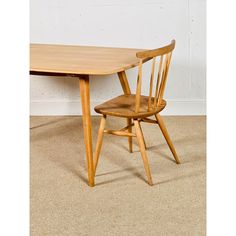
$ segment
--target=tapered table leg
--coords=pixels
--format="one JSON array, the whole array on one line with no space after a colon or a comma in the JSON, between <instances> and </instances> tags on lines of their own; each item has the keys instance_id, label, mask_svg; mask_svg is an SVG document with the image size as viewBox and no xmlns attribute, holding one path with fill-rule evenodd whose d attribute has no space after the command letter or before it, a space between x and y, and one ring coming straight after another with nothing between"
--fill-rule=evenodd
<instances>
[{"instance_id":1,"label":"tapered table leg","mask_svg":"<svg viewBox=\"0 0 236 236\"><path fill-rule=\"evenodd\" d=\"M84 139L86 150L86 155L88 170L88 180L89 186L93 187L94 185L94 168L93 161L92 142L92 126L91 122L90 105L90 89L89 76L87 75L81 75L80 77L79 75L80 91L81 101L82 105L83 121Z\"/></svg>"},{"instance_id":2,"label":"tapered table leg","mask_svg":"<svg viewBox=\"0 0 236 236\"><path fill-rule=\"evenodd\" d=\"M122 72L118 72L118 76L123 90L124 94L131 94L130 86L129 85L125 71L120 71ZM128 137L129 149L130 152L132 152L132 137ZM128 118L127 119L127 125L130 125L132 122L132 120ZM132 126L130 126L128 130L130 132L132 132Z\"/></svg>"}]
</instances>

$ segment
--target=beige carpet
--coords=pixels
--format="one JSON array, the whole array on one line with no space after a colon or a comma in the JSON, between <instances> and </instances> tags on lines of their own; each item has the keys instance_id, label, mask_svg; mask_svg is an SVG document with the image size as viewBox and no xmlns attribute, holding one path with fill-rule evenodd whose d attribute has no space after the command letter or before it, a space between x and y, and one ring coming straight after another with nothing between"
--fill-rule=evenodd
<instances>
[{"instance_id":1,"label":"beige carpet","mask_svg":"<svg viewBox=\"0 0 236 236\"><path fill-rule=\"evenodd\" d=\"M111 236L115 235L142 236L200 236L205 235L205 130L206 117L163 117L182 163L181 165L176 165L158 126L150 124L143 124L143 130L148 148L147 152L153 177L154 186L150 187L145 181L146 177L141 157L135 140L134 143L134 153L130 154L127 150L127 138L108 135L105 136L96 178L96 186L92 188L88 187L81 117L31 117L31 236L86 236ZM126 122L121 119L108 118L107 124L111 129L120 127ZM92 119L93 127L94 146L96 141L98 126L100 120L97 116Z\"/></svg>"}]
</instances>

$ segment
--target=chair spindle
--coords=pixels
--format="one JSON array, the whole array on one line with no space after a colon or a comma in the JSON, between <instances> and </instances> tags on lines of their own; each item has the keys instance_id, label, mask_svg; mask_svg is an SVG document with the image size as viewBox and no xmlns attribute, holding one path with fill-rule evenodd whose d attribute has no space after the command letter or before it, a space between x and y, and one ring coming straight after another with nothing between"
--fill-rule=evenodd
<instances>
[{"instance_id":1,"label":"chair spindle","mask_svg":"<svg viewBox=\"0 0 236 236\"><path fill-rule=\"evenodd\" d=\"M150 111L152 107L152 96L153 84L153 80L155 72L155 69L156 57L154 57L152 63L152 68L151 72L150 85L149 94L148 107L148 111Z\"/></svg>"},{"instance_id":2,"label":"chair spindle","mask_svg":"<svg viewBox=\"0 0 236 236\"><path fill-rule=\"evenodd\" d=\"M135 100L136 98L135 111L137 113L138 113L140 108L140 103L141 93L141 89L142 73L142 64L143 62L141 58L139 61L138 77L137 82L136 95Z\"/></svg>"},{"instance_id":3,"label":"chair spindle","mask_svg":"<svg viewBox=\"0 0 236 236\"><path fill-rule=\"evenodd\" d=\"M160 79L162 75L162 70L163 58L163 54L160 58L159 66L158 68L158 72L156 86L155 94L154 103L154 108L158 107L157 106L157 100L159 92L160 83Z\"/></svg>"}]
</instances>

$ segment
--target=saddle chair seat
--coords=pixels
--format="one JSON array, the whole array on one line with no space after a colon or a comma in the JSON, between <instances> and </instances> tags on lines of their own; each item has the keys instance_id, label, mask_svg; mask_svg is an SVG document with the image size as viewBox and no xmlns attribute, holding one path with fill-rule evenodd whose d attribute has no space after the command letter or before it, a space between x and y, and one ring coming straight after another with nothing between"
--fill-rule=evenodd
<instances>
[{"instance_id":1,"label":"saddle chair seat","mask_svg":"<svg viewBox=\"0 0 236 236\"><path fill-rule=\"evenodd\" d=\"M142 96L141 94L140 101L140 108L138 113L135 112L135 99L136 95L134 94L130 94L132 95L121 95L107 101L95 107L94 110L98 113L105 115L115 116L119 117L130 118L134 119L139 118L151 116L158 113L164 109L166 105L166 102L163 98L161 102L155 109L150 109L150 111L148 111L148 101L149 97L147 96ZM155 101L153 97L152 102Z\"/></svg>"}]
</instances>

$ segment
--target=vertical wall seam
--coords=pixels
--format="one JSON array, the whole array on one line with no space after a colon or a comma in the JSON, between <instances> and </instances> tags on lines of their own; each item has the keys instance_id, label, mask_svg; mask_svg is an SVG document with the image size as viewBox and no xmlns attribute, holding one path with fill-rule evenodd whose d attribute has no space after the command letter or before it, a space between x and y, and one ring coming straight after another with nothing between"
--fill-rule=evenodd
<instances>
[{"instance_id":1,"label":"vertical wall seam","mask_svg":"<svg viewBox=\"0 0 236 236\"><path fill-rule=\"evenodd\" d=\"M191 65L191 21L190 6L190 0L188 0L188 69L189 85L189 91L191 91L192 87L192 80ZM188 97L190 97L190 94L188 94Z\"/></svg>"}]
</instances>

